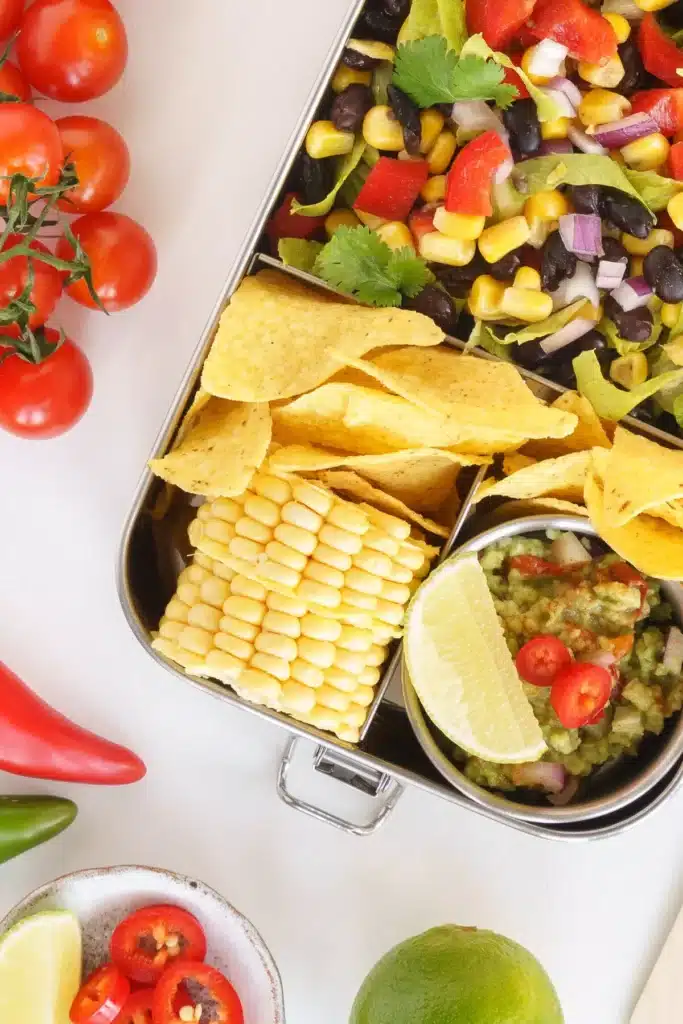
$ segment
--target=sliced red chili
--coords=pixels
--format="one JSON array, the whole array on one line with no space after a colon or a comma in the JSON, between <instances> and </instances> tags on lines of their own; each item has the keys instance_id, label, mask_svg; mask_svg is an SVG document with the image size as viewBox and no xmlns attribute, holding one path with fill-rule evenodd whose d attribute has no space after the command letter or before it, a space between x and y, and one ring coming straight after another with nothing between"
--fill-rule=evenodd
<instances>
[{"instance_id":1,"label":"sliced red chili","mask_svg":"<svg viewBox=\"0 0 683 1024\"><path fill-rule=\"evenodd\" d=\"M553 635L539 635L526 642L518 652L515 662L519 675L527 682L535 686L546 687L550 686L559 672L572 662L572 654L568 647L557 637Z\"/></svg>"},{"instance_id":2,"label":"sliced red chili","mask_svg":"<svg viewBox=\"0 0 683 1024\"><path fill-rule=\"evenodd\" d=\"M242 1006L237 992L225 976L217 969L206 964L184 963L180 962L167 968L156 986L153 1002L153 1024L182 1024L189 1015L186 1006L195 1011L198 1006L211 1008L211 1024L243 1024L244 1019Z\"/></svg>"},{"instance_id":3,"label":"sliced red chili","mask_svg":"<svg viewBox=\"0 0 683 1024\"><path fill-rule=\"evenodd\" d=\"M88 977L77 994L70 1008L70 1020L75 1024L112 1024L118 1017L130 993L130 983L124 974L113 964L108 964L99 968Z\"/></svg>"},{"instance_id":4,"label":"sliced red chili","mask_svg":"<svg viewBox=\"0 0 683 1024\"><path fill-rule=\"evenodd\" d=\"M169 963L176 959L187 961L202 961L206 954L206 939L200 923L192 914L178 907L167 905L155 905L140 909L121 922L113 933L110 946L112 960L127 977L138 983L152 985L157 981Z\"/></svg>"},{"instance_id":5,"label":"sliced red chili","mask_svg":"<svg viewBox=\"0 0 683 1024\"><path fill-rule=\"evenodd\" d=\"M558 674L553 682L550 694L550 702L562 725L569 729L577 728L597 721L597 714L603 710L610 697L613 683L612 675L603 667L587 662L574 662Z\"/></svg>"},{"instance_id":6,"label":"sliced red chili","mask_svg":"<svg viewBox=\"0 0 683 1024\"><path fill-rule=\"evenodd\" d=\"M132 993L126 1002L119 1016L115 1019L115 1024L153 1024L152 1012L154 993L154 988L144 988Z\"/></svg>"}]
</instances>

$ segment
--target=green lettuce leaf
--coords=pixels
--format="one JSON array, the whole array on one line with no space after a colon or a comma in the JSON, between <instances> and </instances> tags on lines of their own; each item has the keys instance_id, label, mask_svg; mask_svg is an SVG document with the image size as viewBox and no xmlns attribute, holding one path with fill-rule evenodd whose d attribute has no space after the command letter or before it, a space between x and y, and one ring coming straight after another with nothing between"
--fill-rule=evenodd
<instances>
[{"instance_id":1,"label":"green lettuce leaf","mask_svg":"<svg viewBox=\"0 0 683 1024\"><path fill-rule=\"evenodd\" d=\"M673 414L679 427L683 429L683 393L675 397L673 404Z\"/></svg>"},{"instance_id":2,"label":"green lettuce leaf","mask_svg":"<svg viewBox=\"0 0 683 1024\"><path fill-rule=\"evenodd\" d=\"M562 109L556 100L547 92L533 84L526 73L513 62L506 54L493 50L485 41L481 34L477 34L470 37L462 48L460 57L477 56L484 59L492 59L502 67L515 70L524 84L536 105L539 121L550 121L558 119L562 114Z\"/></svg>"},{"instance_id":3,"label":"green lettuce leaf","mask_svg":"<svg viewBox=\"0 0 683 1024\"><path fill-rule=\"evenodd\" d=\"M587 351L582 353L572 361L579 392L588 399L599 417L613 421L618 421L628 414L634 407L663 389L683 383L683 368L663 373L651 378L629 391L621 390L604 378L595 351Z\"/></svg>"},{"instance_id":4,"label":"green lettuce leaf","mask_svg":"<svg viewBox=\"0 0 683 1024\"><path fill-rule=\"evenodd\" d=\"M670 199L683 189L683 183L667 177L662 176L653 171L640 171L624 167L623 172L642 200L651 210L656 212L665 209Z\"/></svg>"},{"instance_id":5,"label":"green lettuce leaf","mask_svg":"<svg viewBox=\"0 0 683 1024\"><path fill-rule=\"evenodd\" d=\"M389 103L388 94L388 86L391 84L394 73L394 64L387 61L383 61L373 71L371 88L375 105L386 105Z\"/></svg>"},{"instance_id":6,"label":"green lettuce leaf","mask_svg":"<svg viewBox=\"0 0 683 1024\"><path fill-rule=\"evenodd\" d=\"M537 339L554 333L562 328L577 316L587 300L583 298L579 298L572 304L552 314L545 320L527 325L517 331L513 331L498 339L502 344L507 345L514 343L522 343Z\"/></svg>"},{"instance_id":7,"label":"green lettuce leaf","mask_svg":"<svg viewBox=\"0 0 683 1024\"><path fill-rule=\"evenodd\" d=\"M492 222L496 223L521 214L528 196L519 192L514 186L510 178L501 183L493 183L491 191L491 198L493 210Z\"/></svg>"},{"instance_id":8,"label":"green lettuce leaf","mask_svg":"<svg viewBox=\"0 0 683 1024\"><path fill-rule=\"evenodd\" d=\"M601 155L579 154L563 154L534 158L523 162L517 165L512 176L517 187L527 195L555 187L560 184L579 185L587 184L614 187L643 202L643 198L620 167L611 158Z\"/></svg>"},{"instance_id":9,"label":"green lettuce leaf","mask_svg":"<svg viewBox=\"0 0 683 1024\"><path fill-rule=\"evenodd\" d=\"M324 247L323 243L295 238L281 238L278 243L278 254L284 264L305 272L312 273L316 259Z\"/></svg>"},{"instance_id":10,"label":"green lettuce leaf","mask_svg":"<svg viewBox=\"0 0 683 1024\"><path fill-rule=\"evenodd\" d=\"M296 199L292 203L292 211L304 216L317 217L324 216L330 212L334 205L337 195L353 171L358 167L366 147L365 142L361 136L355 143L350 153L343 157L338 158L336 165L335 182L334 186L324 199L315 204L302 205Z\"/></svg>"},{"instance_id":11,"label":"green lettuce leaf","mask_svg":"<svg viewBox=\"0 0 683 1024\"><path fill-rule=\"evenodd\" d=\"M509 349L504 345L500 341L489 326L482 321L476 320L475 325L470 334L465 349L466 352L476 347L479 347L491 354L496 356L501 359L510 361L510 356Z\"/></svg>"},{"instance_id":12,"label":"green lettuce leaf","mask_svg":"<svg viewBox=\"0 0 683 1024\"><path fill-rule=\"evenodd\" d=\"M403 43L431 36L443 36L447 41L449 48L459 53L468 37L464 3L460 0L412 0L409 14L401 30L400 41Z\"/></svg>"},{"instance_id":13,"label":"green lettuce leaf","mask_svg":"<svg viewBox=\"0 0 683 1024\"><path fill-rule=\"evenodd\" d=\"M676 402L683 393L683 380L668 383L654 395L654 403L659 409L675 415ZM672 375L677 371L683 369L672 361L664 351L658 349L651 363L650 371L653 376L663 376Z\"/></svg>"},{"instance_id":14,"label":"green lettuce leaf","mask_svg":"<svg viewBox=\"0 0 683 1024\"><path fill-rule=\"evenodd\" d=\"M648 339L643 342L630 341L621 337L618 332L615 324L609 317L604 317L598 325L598 329L607 340L611 347L615 349L621 357L633 353L646 351L656 344L661 334L663 326L659 312L653 311L653 327Z\"/></svg>"}]
</instances>

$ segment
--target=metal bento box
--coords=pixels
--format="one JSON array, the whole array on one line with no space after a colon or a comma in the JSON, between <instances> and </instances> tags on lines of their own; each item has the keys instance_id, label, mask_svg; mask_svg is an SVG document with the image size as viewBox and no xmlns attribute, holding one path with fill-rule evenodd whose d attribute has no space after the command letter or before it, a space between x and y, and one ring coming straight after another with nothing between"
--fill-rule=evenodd
<instances>
[{"instance_id":1,"label":"metal bento box","mask_svg":"<svg viewBox=\"0 0 683 1024\"><path fill-rule=\"evenodd\" d=\"M196 508L190 501L176 497L166 517L156 514L164 485L145 470L123 532L117 568L117 582L123 609L132 631L146 650L170 673L234 705L239 705L285 728L291 738L280 767L277 784L280 796L290 805L359 836L374 831L391 811L406 784L416 785L476 813L533 835L562 840L590 839L618 833L642 819L663 802L683 778L683 762L677 753L647 791L638 791L628 806L604 807L598 816L587 815L571 821L531 819L512 813L503 800L480 800L451 784L418 742L400 692L400 643L396 643L384 669L358 743L346 742L273 710L248 703L229 687L209 678L190 677L151 649L152 631L156 629L178 575L188 559L187 525ZM209 350L222 310L245 275L272 265L316 288L326 288L318 279L286 267L263 252L264 227L285 186L310 120L321 103L353 25L364 5L355 1L330 52L329 62L314 87L294 134L197 347L151 454L155 458L169 451L182 418L196 392L204 358ZM303 738L315 742L314 768L376 799L373 816L365 822L351 822L299 798L289 789L288 774L296 743ZM442 548L441 558L447 557L458 544L462 529L477 533L478 515L471 512L474 489L486 471L471 469L458 477L462 505L450 536ZM543 399L554 398L566 389L519 368L530 387ZM625 420L631 429L681 448L683 443L637 420ZM448 337L446 343L462 350L463 342ZM486 360L496 358L480 350L477 354Z\"/></svg>"}]
</instances>

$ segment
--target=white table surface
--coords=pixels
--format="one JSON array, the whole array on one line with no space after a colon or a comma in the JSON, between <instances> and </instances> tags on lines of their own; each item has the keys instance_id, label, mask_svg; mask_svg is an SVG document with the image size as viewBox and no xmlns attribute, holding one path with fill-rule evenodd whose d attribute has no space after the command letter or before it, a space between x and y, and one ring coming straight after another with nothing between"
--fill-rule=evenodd
<instances>
[{"instance_id":1,"label":"white table surface","mask_svg":"<svg viewBox=\"0 0 683 1024\"><path fill-rule=\"evenodd\" d=\"M195 875L221 891L260 928L281 968L290 1024L345 1024L354 993L369 967L391 944L429 927L451 921L496 929L525 944L542 959L558 987L568 1024L624 1024L682 899L683 793L624 837L587 845L562 845L527 837L416 790L407 792L383 829L371 838L355 839L284 807L275 794L275 772L287 736L272 725L178 683L144 653L127 629L114 588L114 563L120 532L138 477L215 300L346 10L349 0L118 0L130 34L130 64L123 83L91 108L120 127L132 148L133 178L120 207L147 225L159 246L160 270L156 288L138 308L108 318L83 311L64 300L58 314L92 359L97 384L93 406L78 428L62 439L38 444L0 435L0 533L5 539L0 575L0 656L50 701L84 724L135 748L150 766L147 779L136 787L107 791L1 777L0 792L60 792L78 801L81 816L64 836L0 868L0 915L33 887L67 871L104 864L147 863Z\"/></svg>"}]
</instances>

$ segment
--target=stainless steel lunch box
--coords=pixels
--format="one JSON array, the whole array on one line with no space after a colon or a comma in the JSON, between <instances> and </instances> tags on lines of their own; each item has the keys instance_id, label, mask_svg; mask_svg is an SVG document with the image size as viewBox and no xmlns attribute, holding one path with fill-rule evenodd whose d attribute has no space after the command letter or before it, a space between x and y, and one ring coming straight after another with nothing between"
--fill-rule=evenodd
<instances>
[{"instance_id":1,"label":"stainless steel lunch box","mask_svg":"<svg viewBox=\"0 0 683 1024\"><path fill-rule=\"evenodd\" d=\"M611 813L618 813L648 793L651 788L661 781L683 756L683 715L677 713L668 720L661 735L645 737L638 756L621 758L596 769L584 784L586 796L581 802L562 807L519 802L481 787L469 780L447 756L448 742L429 721L404 668L402 674L403 695L408 715L422 747L432 763L457 789L472 800L484 806L501 808L513 818L547 824L566 824L590 821ZM587 519L577 516L539 515L515 519L488 529L456 548L453 557L482 551L491 544L509 537L552 530L565 530L581 536L597 537L597 531ZM673 607L677 623L683 623L683 587L677 582L661 582L662 590Z\"/></svg>"},{"instance_id":2,"label":"stainless steel lunch box","mask_svg":"<svg viewBox=\"0 0 683 1024\"><path fill-rule=\"evenodd\" d=\"M400 687L400 650L397 646L383 676L359 745L353 746L273 711L247 704L227 687L215 681L188 676L151 649L151 631L155 629L189 551L186 538L187 507L177 509L178 515L169 521L160 520L155 511L163 486L145 469L124 528L117 564L117 584L124 613L135 636L150 655L173 675L229 703L240 706L283 727L291 737L278 772L277 791L287 804L356 835L365 835L374 831L386 818L406 784L416 785L473 812L534 835L561 840L593 839L618 833L641 820L659 806L683 778L683 761L679 761L657 784L627 806L597 818L569 823L530 821L514 816L505 806L484 805L453 787L435 767L418 742L403 705ZM280 197L308 127L322 101L347 40L365 2L354 0L329 54L327 64L319 76L287 148L193 356L150 456L159 457L168 451L193 394L223 308L245 274L273 265L320 288L325 287L317 279L285 267L260 251L264 227ZM315 742L314 769L375 798L374 816L364 822L352 822L304 801L290 791L289 772L295 746L303 738ZM453 550L464 527L468 529L473 490L485 472L460 474L465 488L460 516L442 553L443 558ZM542 398L551 400L566 389L519 368L531 388ZM636 420L629 422L631 428L682 448L683 444ZM450 345L463 349L463 341L446 339ZM478 351L481 358L496 358Z\"/></svg>"}]
</instances>

